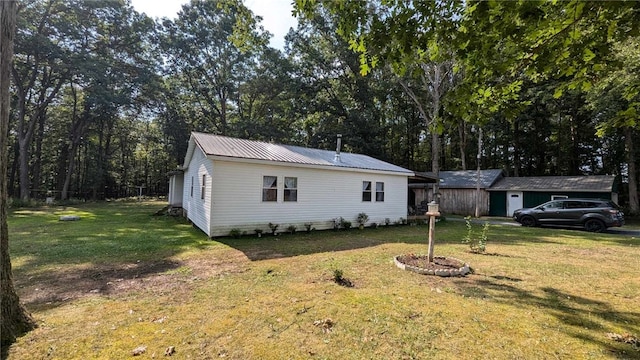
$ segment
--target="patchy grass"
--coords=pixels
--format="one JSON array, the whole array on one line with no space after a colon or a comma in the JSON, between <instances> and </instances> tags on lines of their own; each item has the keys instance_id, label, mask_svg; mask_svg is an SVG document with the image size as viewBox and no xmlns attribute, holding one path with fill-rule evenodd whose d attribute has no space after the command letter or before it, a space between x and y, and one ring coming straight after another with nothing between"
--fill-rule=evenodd
<instances>
[{"instance_id":1,"label":"patchy grass","mask_svg":"<svg viewBox=\"0 0 640 360\"><path fill-rule=\"evenodd\" d=\"M574 358L597 359L640 358L640 351L632 345L611 340L607 333L640 335L640 242L637 238L570 230L491 226L486 254L474 254L461 242L466 230L463 222L446 221L436 224L437 256L453 256L471 263L475 273L464 278L439 278L402 271L393 265L393 256L406 253L426 253L427 226L404 226L362 230L313 232L290 235L210 239L180 219L150 216L162 203L123 203L115 204L89 204L72 208L46 208L14 211L10 215L10 239L15 281L22 300L41 326L20 339L9 351L9 359L123 359L140 346L147 346L142 358L161 357L167 348L174 345L177 358L282 359L442 358ZM340 286L333 280L337 268L353 287ZM59 214L79 214L81 221L58 222Z\"/></svg>"}]
</instances>

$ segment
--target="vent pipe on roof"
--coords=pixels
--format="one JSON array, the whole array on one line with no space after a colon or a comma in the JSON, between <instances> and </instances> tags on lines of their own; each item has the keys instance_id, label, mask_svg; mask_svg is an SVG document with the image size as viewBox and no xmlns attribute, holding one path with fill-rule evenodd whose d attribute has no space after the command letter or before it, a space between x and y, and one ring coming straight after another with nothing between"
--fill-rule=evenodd
<instances>
[{"instance_id":1,"label":"vent pipe on roof","mask_svg":"<svg viewBox=\"0 0 640 360\"><path fill-rule=\"evenodd\" d=\"M334 159L334 162L341 162L340 152L341 150L341 139L342 135L341 134L337 134L337 144L336 151Z\"/></svg>"}]
</instances>

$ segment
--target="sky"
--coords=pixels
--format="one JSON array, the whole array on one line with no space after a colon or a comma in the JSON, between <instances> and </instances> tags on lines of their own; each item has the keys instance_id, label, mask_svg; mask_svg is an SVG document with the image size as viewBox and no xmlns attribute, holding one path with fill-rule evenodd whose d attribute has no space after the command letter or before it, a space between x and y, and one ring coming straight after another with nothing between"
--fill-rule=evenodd
<instances>
[{"instance_id":1,"label":"sky","mask_svg":"<svg viewBox=\"0 0 640 360\"><path fill-rule=\"evenodd\" d=\"M270 45L275 48L283 50L284 46L284 37L288 33L290 26L295 28L297 21L291 14L293 6L292 5L293 0L244 0L245 5L255 14L263 18L262 23L263 27L273 35ZM189 2L188 0L132 0L133 7L139 12L143 12L153 18L159 18L164 17L171 18L175 18L182 5Z\"/></svg>"}]
</instances>

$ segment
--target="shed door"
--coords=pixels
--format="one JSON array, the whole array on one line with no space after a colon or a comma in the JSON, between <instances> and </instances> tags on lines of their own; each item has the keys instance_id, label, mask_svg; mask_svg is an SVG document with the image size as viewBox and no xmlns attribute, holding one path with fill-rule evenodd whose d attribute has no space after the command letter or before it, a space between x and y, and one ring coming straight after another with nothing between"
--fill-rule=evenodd
<instances>
[{"instance_id":1,"label":"shed door","mask_svg":"<svg viewBox=\"0 0 640 360\"><path fill-rule=\"evenodd\" d=\"M523 207L523 192L509 191L507 193L507 216L511 217L512 216L514 211Z\"/></svg>"}]
</instances>

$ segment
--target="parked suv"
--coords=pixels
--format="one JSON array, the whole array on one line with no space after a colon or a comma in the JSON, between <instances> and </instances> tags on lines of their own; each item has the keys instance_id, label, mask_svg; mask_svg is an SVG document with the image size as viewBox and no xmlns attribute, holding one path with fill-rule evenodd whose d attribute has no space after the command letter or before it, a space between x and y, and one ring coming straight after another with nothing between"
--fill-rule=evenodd
<instances>
[{"instance_id":1,"label":"parked suv","mask_svg":"<svg viewBox=\"0 0 640 360\"><path fill-rule=\"evenodd\" d=\"M583 226L587 231L596 232L600 232L609 227L620 226L624 225L624 215L619 206L610 200L600 199L574 199L569 198L565 199L553 200L532 208L515 210L513 214L513 219L524 226L558 225L569 226Z\"/></svg>"}]
</instances>

